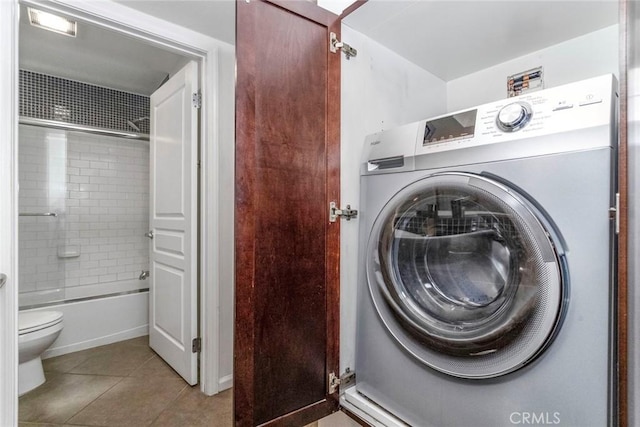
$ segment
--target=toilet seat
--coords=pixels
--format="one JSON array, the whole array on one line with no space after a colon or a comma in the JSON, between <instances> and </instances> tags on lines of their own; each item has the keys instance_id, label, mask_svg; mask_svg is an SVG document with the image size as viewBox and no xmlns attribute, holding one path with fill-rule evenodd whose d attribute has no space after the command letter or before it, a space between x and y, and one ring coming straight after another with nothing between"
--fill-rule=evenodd
<instances>
[{"instance_id":1,"label":"toilet seat","mask_svg":"<svg viewBox=\"0 0 640 427\"><path fill-rule=\"evenodd\" d=\"M35 332L52 326L62 322L64 313L56 311L34 311L32 312L19 312L19 335L22 335Z\"/></svg>"}]
</instances>

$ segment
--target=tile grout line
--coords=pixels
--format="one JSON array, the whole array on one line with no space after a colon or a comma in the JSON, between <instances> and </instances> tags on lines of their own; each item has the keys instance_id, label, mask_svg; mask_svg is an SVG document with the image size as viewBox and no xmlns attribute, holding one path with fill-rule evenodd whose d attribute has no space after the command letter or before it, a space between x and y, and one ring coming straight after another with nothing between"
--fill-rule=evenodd
<instances>
[{"instance_id":1,"label":"tile grout line","mask_svg":"<svg viewBox=\"0 0 640 427\"><path fill-rule=\"evenodd\" d=\"M156 353L154 351L153 354L147 359L143 362L137 367L133 369L128 373L126 377L131 377L136 378L132 376L134 375L133 374L139 370L153 359L156 357ZM149 349L151 349L150 346Z\"/></svg>"},{"instance_id":2,"label":"tile grout line","mask_svg":"<svg viewBox=\"0 0 640 427\"><path fill-rule=\"evenodd\" d=\"M128 377L112 376L110 377L120 378L120 380L116 381L112 386L107 388L105 391L101 393L92 400L85 405L71 416L62 423L64 424L68 424L70 420L81 412L94 402L101 397L110 390L123 381L123 380ZM97 427L102 427L100 426L94 426ZM74 374L69 374L72 375L76 375ZM106 375L101 375L104 376L108 376Z\"/></svg>"},{"instance_id":3,"label":"tile grout line","mask_svg":"<svg viewBox=\"0 0 640 427\"><path fill-rule=\"evenodd\" d=\"M104 346L101 350L93 352L85 358L62 371L53 370L47 371L48 373L65 377L81 376L90 377L108 377L114 379L114 383L81 407L76 410L59 424L77 425L70 421L101 399L108 393L113 391L116 387L121 386L124 379L132 378L132 381L144 381L145 376L139 377L134 376L152 361L156 358L162 360L160 357L148 344L139 346L151 350L151 354L145 359L141 361L138 365L131 369L126 374L118 375L108 374L109 369L98 369L98 373L88 373L90 372L78 373L70 372L87 362L95 356L102 354L104 349L108 353L113 351L112 345L118 343L115 343ZM148 425L155 423L181 398L187 393L190 387L183 378L177 377L182 383L182 387L175 395L160 411L157 416L150 420ZM100 426L107 427L98 420L96 420Z\"/></svg>"},{"instance_id":4,"label":"tile grout line","mask_svg":"<svg viewBox=\"0 0 640 427\"><path fill-rule=\"evenodd\" d=\"M105 394L112 389L122 382L125 378L130 378L132 373L139 369L155 356L155 351L150 357L143 362L136 368L132 369L126 376L119 376L100 374L76 374L79 375L86 375L115 377L116 378L121 378L111 386L101 393L94 399L89 402L67 419L65 420L64 424L68 423L69 421ZM102 352L99 349L96 353ZM83 362L76 366L80 366ZM110 349L105 351L111 351Z\"/></svg>"},{"instance_id":5,"label":"tile grout line","mask_svg":"<svg viewBox=\"0 0 640 427\"><path fill-rule=\"evenodd\" d=\"M177 393L176 397L168 403L166 407L161 411L159 413L148 425L151 426L172 406L172 404L176 402L185 392L185 390L188 390L190 386L189 384L185 382L183 389L181 389L179 393Z\"/></svg>"}]
</instances>

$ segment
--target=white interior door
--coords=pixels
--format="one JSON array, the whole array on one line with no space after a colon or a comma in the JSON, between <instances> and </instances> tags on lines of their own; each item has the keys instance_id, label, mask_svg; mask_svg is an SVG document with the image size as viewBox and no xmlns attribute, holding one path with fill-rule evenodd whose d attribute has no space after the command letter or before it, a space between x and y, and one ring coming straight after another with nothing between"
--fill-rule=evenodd
<instances>
[{"instance_id":1,"label":"white interior door","mask_svg":"<svg viewBox=\"0 0 640 427\"><path fill-rule=\"evenodd\" d=\"M198 92L197 63L191 62L151 95L150 168L150 228L153 234L150 246L150 304L149 335L151 348L156 352L191 385L197 384L197 353L192 352L192 342L197 336L197 130L198 114L192 100L193 93Z\"/></svg>"}]
</instances>

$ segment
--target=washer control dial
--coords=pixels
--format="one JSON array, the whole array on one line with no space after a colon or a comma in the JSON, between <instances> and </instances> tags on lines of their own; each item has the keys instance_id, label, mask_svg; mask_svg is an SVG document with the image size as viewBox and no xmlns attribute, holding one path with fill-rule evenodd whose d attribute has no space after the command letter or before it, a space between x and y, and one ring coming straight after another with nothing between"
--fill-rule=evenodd
<instances>
[{"instance_id":1,"label":"washer control dial","mask_svg":"<svg viewBox=\"0 0 640 427\"><path fill-rule=\"evenodd\" d=\"M514 102L503 107L499 112L496 121L498 128L505 132L514 132L524 127L530 120L532 115L532 111L530 105L524 102Z\"/></svg>"}]
</instances>

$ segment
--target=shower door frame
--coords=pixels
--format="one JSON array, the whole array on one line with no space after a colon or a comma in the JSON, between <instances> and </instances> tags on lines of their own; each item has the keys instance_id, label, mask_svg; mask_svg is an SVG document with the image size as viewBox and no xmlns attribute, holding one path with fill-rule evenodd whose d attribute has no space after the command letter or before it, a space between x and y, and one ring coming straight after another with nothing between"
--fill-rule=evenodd
<instances>
[{"instance_id":1,"label":"shower door frame","mask_svg":"<svg viewBox=\"0 0 640 427\"><path fill-rule=\"evenodd\" d=\"M219 266L220 255L232 251L233 237L230 243L220 238L219 216L222 206L219 200L234 196L220 184L222 176L217 171L226 170L220 147L222 141L233 141L234 123L230 125L220 118L222 109L234 106L226 104L220 89L221 83L233 85L233 80L227 81L219 77L219 57L221 49L230 50L232 46L188 29L115 3L79 2L72 0L58 0L51 2L36 0L12 0L0 4L0 19L2 55L0 62L0 87L4 96L0 100L0 125L2 140L0 166L3 178L2 189L3 211L0 215L0 231L12 233L10 238L3 237L1 265L10 279L0 295L0 326L0 345L3 349L0 359L0 370L3 380L0 384L0 425L17 425L17 315L18 311L17 260L17 190L18 111L17 107L19 8L22 4L64 14L179 53L198 62L203 99L200 114L200 144L199 233L201 242L199 246L200 319L199 325L203 343L200 358L200 388L205 394L212 395L231 385L231 378L219 379L220 345L220 320L218 312L220 285L223 279Z\"/></svg>"}]
</instances>

